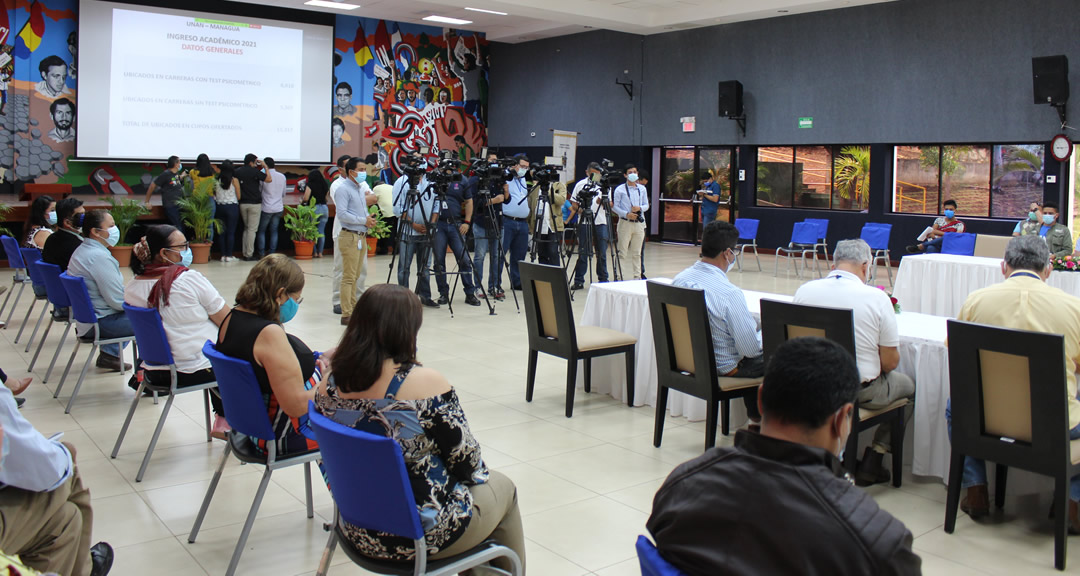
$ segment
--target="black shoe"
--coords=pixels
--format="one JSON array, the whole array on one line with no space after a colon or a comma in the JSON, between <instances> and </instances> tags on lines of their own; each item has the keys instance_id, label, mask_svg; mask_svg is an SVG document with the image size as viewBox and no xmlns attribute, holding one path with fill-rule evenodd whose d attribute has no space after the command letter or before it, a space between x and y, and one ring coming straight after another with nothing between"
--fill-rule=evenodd
<instances>
[{"instance_id":1,"label":"black shoe","mask_svg":"<svg viewBox=\"0 0 1080 576\"><path fill-rule=\"evenodd\" d=\"M480 300L472 295L466 296L465 302L467 305L474 306L480 306L481 304Z\"/></svg>"},{"instance_id":2,"label":"black shoe","mask_svg":"<svg viewBox=\"0 0 1080 576\"><path fill-rule=\"evenodd\" d=\"M520 291L522 290L522 286L520 284L518 285L513 285L512 287L512 291Z\"/></svg>"},{"instance_id":3,"label":"black shoe","mask_svg":"<svg viewBox=\"0 0 1080 576\"><path fill-rule=\"evenodd\" d=\"M342 313L341 306L339 305L334 305L333 308L333 314L337 315L341 315Z\"/></svg>"},{"instance_id":4,"label":"black shoe","mask_svg":"<svg viewBox=\"0 0 1080 576\"><path fill-rule=\"evenodd\" d=\"M90 549L92 564L91 576L106 576L110 571L113 563L114 555L112 547L107 542L99 542Z\"/></svg>"},{"instance_id":5,"label":"black shoe","mask_svg":"<svg viewBox=\"0 0 1080 576\"><path fill-rule=\"evenodd\" d=\"M421 298L421 304L426 307L433 308L440 308L439 304L429 298Z\"/></svg>"},{"instance_id":6,"label":"black shoe","mask_svg":"<svg viewBox=\"0 0 1080 576\"><path fill-rule=\"evenodd\" d=\"M575 283L571 286L571 290L575 291L578 290L582 290L584 287L583 283L577 282L579 283Z\"/></svg>"},{"instance_id":7,"label":"black shoe","mask_svg":"<svg viewBox=\"0 0 1080 576\"><path fill-rule=\"evenodd\" d=\"M919 246L920 245L910 245L906 246L906 252L912 254L916 253L920 253L922 251Z\"/></svg>"},{"instance_id":8,"label":"black shoe","mask_svg":"<svg viewBox=\"0 0 1080 576\"><path fill-rule=\"evenodd\" d=\"M859 462L855 478L857 486L865 487L881 483L888 483L891 479L891 473L883 466L884 454L877 452L871 447L867 447L864 452L863 459Z\"/></svg>"},{"instance_id":9,"label":"black shoe","mask_svg":"<svg viewBox=\"0 0 1080 576\"><path fill-rule=\"evenodd\" d=\"M644 273L640 276L641 281L642 280L647 280L647 278Z\"/></svg>"},{"instance_id":10,"label":"black shoe","mask_svg":"<svg viewBox=\"0 0 1080 576\"><path fill-rule=\"evenodd\" d=\"M120 358L102 353L100 353L96 363L96 367L112 371L121 371L121 362ZM132 369L131 364L124 363L124 371Z\"/></svg>"},{"instance_id":11,"label":"black shoe","mask_svg":"<svg viewBox=\"0 0 1080 576\"><path fill-rule=\"evenodd\" d=\"M22 397L15 397L16 404L18 409L21 409L26 402L26 399Z\"/></svg>"},{"instance_id":12,"label":"black shoe","mask_svg":"<svg viewBox=\"0 0 1080 576\"><path fill-rule=\"evenodd\" d=\"M435 301L439 305L445 305L449 303L449 300L447 295L440 295L440 297Z\"/></svg>"}]
</instances>

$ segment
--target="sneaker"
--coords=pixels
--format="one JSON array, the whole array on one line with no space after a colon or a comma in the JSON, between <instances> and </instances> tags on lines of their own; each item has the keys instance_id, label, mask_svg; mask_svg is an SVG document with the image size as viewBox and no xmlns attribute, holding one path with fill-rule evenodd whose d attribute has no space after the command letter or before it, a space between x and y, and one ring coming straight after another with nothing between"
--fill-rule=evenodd
<instances>
[{"instance_id":1,"label":"sneaker","mask_svg":"<svg viewBox=\"0 0 1080 576\"><path fill-rule=\"evenodd\" d=\"M909 245L905 247L907 252L912 254L921 252L919 245Z\"/></svg>"},{"instance_id":2,"label":"sneaker","mask_svg":"<svg viewBox=\"0 0 1080 576\"><path fill-rule=\"evenodd\" d=\"M439 304L429 298L420 298L421 302L423 306L431 308L440 308Z\"/></svg>"},{"instance_id":3,"label":"sneaker","mask_svg":"<svg viewBox=\"0 0 1080 576\"><path fill-rule=\"evenodd\" d=\"M580 290L582 290L584 287L583 283L579 282L576 282L571 286L571 290L575 291Z\"/></svg>"},{"instance_id":4,"label":"sneaker","mask_svg":"<svg viewBox=\"0 0 1080 576\"><path fill-rule=\"evenodd\" d=\"M480 300L472 295L466 296L465 302L467 305L474 306L480 306L481 304Z\"/></svg>"},{"instance_id":5,"label":"sneaker","mask_svg":"<svg viewBox=\"0 0 1080 576\"><path fill-rule=\"evenodd\" d=\"M92 564L91 576L106 576L110 571L113 563L114 555L112 547L107 542L99 542L90 549Z\"/></svg>"},{"instance_id":6,"label":"sneaker","mask_svg":"<svg viewBox=\"0 0 1080 576\"><path fill-rule=\"evenodd\" d=\"M501 288L497 288L490 291L496 301L500 302L505 301L506 296L504 291Z\"/></svg>"},{"instance_id":7,"label":"sneaker","mask_svg":"<svg viewBox=\"0 0 1080 576\"><path fill-rule=\"evenodd\" d=\"M479 288L477 288L474 293L475 298L486 300L487 296L483 290Z\"/></svg>"},{"instance_id":8,"label":"sneaker","mask_svg":"<svg viewBox=\"0 0 1080 576\"><path fill-rule=\"evenodd\" d=\"M121 371L121 362L120 358L102 353L100 353L96 362L96 367L112 371ZM131 370L132 365L124 362L123 367L123 371Z\"/></svg>"},{"instance_id":9,"label":"sneaker","mask_svg":"<svg viewBox=\"0 0 1080 576\"><path fill-rule=\"evenodd\" d=\"M219 415L215 415L211 435L214 438L226 440L227 433L232 429L227 421L227 420Z\"/></svg>"},{"instance_id":10,"label":"sneaker","mask_svg":"<svg viewBox=\"0 0 1080 576\"><path fill-rule=\"evenodd\" d=\"M340 305L334 305L332 310L334 315L338 315L342 314L342 310Z\"/></svg>"},{"instance_id":11,"label":"sneaker","mask_svg":"<svg viewBox=\"0 0 1080 576\"><path fill-rule=\"evenodd\" d=\"M449 303L449 300L447 295L440 295L440 297L435 301L439 305L445 305Z\"/></svg>"},{"instance_id":12,"label":"sneaker","mask_svg":"<svg viewBox=\"0 0 1080 576\"><path fill-rule=\"evenodd\" d=\"M26 399L22 397L15 397L16 404L18 409L22 408L26 401Z\"/></svg>"}]
</instances>

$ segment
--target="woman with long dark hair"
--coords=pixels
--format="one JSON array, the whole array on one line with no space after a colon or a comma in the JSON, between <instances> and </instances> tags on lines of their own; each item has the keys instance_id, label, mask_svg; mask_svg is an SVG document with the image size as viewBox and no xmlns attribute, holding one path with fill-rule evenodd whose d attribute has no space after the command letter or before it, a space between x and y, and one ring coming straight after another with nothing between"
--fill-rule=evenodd
<instances>
[{"instance_id":1,"label":"woman with long dark hair","mask_svg":"<svg viewBox=\"0 0 1080 576\"><path fill-rule=\"evenodd\" d=\"M525 566L524 539L514 484L505 475L488 469L481 457L479 442L471 434L457 395L444 376L432 369L421 367L416 358L416 340L423 316L418 295L397 284L379 284L366 289L359 301L315 397L315 407L320 413L346 426L396 439L402 451L417 507L424 524L426 544L433 560L460 554L490 538L514 550ZM352 546L367 557L390 560L411 560L413 540L345 524L345 532ZM504 559L493 561L495 566L509 571L510 565Z\"/></svg>"},{"instance_id":2,"label":"woman with long dark hair","mask_svg":"<svg viewBox=\"0 0 1080 576\"><path fill-rule=\"evenodd\" d=\"M33 247L43 249L45 242L52 233L57 222L56 209L56 203L49 195L42 195L34 199L30 206L30 214L28 222L29 230L25 243L25 247Z\"/></svg>"},{"instance_id":3,"label":"woman with long dark hair","mask_svg":"<svg viewBox=\"0 0 1080 576\"><path fill-rule=\"evenodd\" d=\"M324 233L326 224L328 220L328 208L326 200L329 189L328 185L320 169L313 169L308 173L307 183L302 201L306 205L311 197L315 199L315 211L319 215L318 226L319 237L316 242L314 249L313 257L322 258L325 241Z\"/></svg>"},{"instance_id":4,"label":"woman with long dark hair","mask_svg":"<svg viewBox=\"0 0 1080 576\"><path fill-rule=\"evenodd\" d=\"M225 160L222 164L215 183L215 195L218 211L221 216L222 225L221 240L221 262L228 262L236 260L233 254L237 225L240 216L237 192L239 188L239 182L234 176L235 167L231 160Z\"/></svg>"}]
</instances>

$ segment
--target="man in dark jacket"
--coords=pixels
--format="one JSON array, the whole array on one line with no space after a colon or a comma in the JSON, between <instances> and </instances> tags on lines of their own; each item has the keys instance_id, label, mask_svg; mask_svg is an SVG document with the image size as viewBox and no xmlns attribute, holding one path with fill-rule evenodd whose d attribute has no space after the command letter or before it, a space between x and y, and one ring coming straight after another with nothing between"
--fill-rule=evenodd
<instances>
[{"instance_id":1,"label":"man in dark jacket","mask_svg":"<svg viewBox=\"0 0 1080 576\"><path fill-rule=\"evenodd\" d=\"M800 338L783 343L769 363L758 397L763 417L760 433L738 431L733 448L715 448L675 469L657 493L647 526L663 558L690 576L780 574L879 575L921 574L921 559L912 552L912 535L903 524L878 507L871 497L853 485L837 458L852 430L852 412L860 381L855 360L836 343L818 338Z\"/></svg>"}]
</instances>

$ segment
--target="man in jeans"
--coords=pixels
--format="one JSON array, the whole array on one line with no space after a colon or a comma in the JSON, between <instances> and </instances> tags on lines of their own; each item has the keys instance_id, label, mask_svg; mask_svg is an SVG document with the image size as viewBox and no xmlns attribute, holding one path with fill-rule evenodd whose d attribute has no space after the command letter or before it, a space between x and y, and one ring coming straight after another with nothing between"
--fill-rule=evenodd
<instances>
[{"instance_id":1,"label":"man in jeans","mask_svg":"<svg viewBox=\"0 0 1080 576\"><path fill-rule=\"evenodd\" d=\"M401 232L398 249L398 285L409 287L410 268L415 259L418 279L415 291L424 306L435 308L440 306L431 297L429 274L430 246L429 227L434 226L438 218L436 207L436 197L424 175L416 186L420 198L407 210L409 183L407 175L403 175L394 183L393 196L394 213L398 218Z\"/></svg>"},{"instance_id":2,"label":"man in jeans","mask_svg":"<svg viewBox=\"0 0 1080 576\"><path fill-rule=\"evenodd\" d=\"M256 258L260 259L266 254L276 252L278 244L278 233L283 210L283 200L286 188L286 179L284 175L276 170L273 158L267 157L263 162L266 174L265 181L260 183L261 203L261 212L255 242Z\"/></svg>"},{"instance_id":3,"label":"man in jeans","mask_svg":"<svg viewBox=\"0 0 1080 576\"><path fill-rule=\"evenodd\" d=\"M448 184L437 221L433 245L434 265L437 286L440 294L437 303L441 305L449 303L449 283L446 277L446 255L447 245L452 249L457 264L466 296L465 303L472 306L480 306L480 302L474 291L472 263L466 256L464 237L472 223L473 209L473 183L465 179Z\"/></svg>"},{"instance_id":4,"label":"man in jeans","mask_svg":"<svg viewBox=\"0 0 1080 576\"><path fill-rule=\"evenodd\" d=\"M179 208L175 202L184 195L183 178L188 174L182 171L182 166L180 160L177 156L170 156L167 160L167 168L153 180L147 189L145 203L149 209L151 197L154 191L160 189L162 198L162 205L169 223L178 229L183 230Z\"/></svg>"},{"instance_id":5,"label":"man in jeans","mask_svg":"<svg viewBox=\"0 0 1080 576\"><path fill-rule=\"evenodd\" d=\"M529 158L524 155L517 155L518 163L510 169L512 173L512 178L507 184L509 199L503 206L503 250L510 255L509 265L511 286L512 290L521 290L521 282L518 263L526 257L528 251L530 207L528 203L529 187L526 181L526 177L529 167Z\"/></svg>"},{"instance_id":6,"label":"man in jeans","mask_svg":"<svg viewBox=\"0 0 1080 576\"><path fill-rule=\"evenodd\" d=\"M368 207L376 201L375 196L361 191L360 182L364 167L359 158L349 158L345 165L344 181L336 192L337 219L341 222L342 229L339 235L339 243L334 250L340 250L343 267L340 294L344 295L341 301L342 318L341 325L347 325L358 298L354 296L364 291L364 279L359 276L366 262L367 253L366 230L375 224L375 218L368 213ZM363 185L366 189L366 176Z\"/></svg>"},{"instance_id":7,"label":"man in jeans","mask_svg":"<svg viewBox=\"0 0 1080 576\"><path fill-rule=\"evenodd\" d=\"M477 194L475 198L476 208L473 219L473 233L475 247L473 265L476 288L476 296L481 298L489 296L498 301L505 301L505 294L501 286L502 254L500 250L502 225L502 207L509 197L506 184L501 178L490 183L486 194ZM486 296L482 289L484 285L484 259L490 254L488 290ZM489 154L488 159L489 164L498 162L497 154ZM495 220L490 220L489 215L493 215Z\"/></svg>"},{"instance_id":8,"label":"man in jeans","mask_svg":"<svg viewBox=\"0 0 1080 576\"><path fill-rule=\"evenodd\" d=\"M592 194L589 207L593 217L592 233L591 237L585 232L589 229L584 224L584 220L579 220L577 239L579 249L577 262L574 269L572 290L579 290L583 288L589 260L593 257L594 247L596 259L596 273L599 282L608 282L607 260L609 215L600 202L603 192L599 185L601 167L597 162L591 162L587 168L585 178L577 182L571 194L571 203L570 216L564 220L568 223L581 209L582 193L588 185Z\"/></svg>"},{"instance_id":9,"label":"man in jeans","mask_svg":"<svg viewBox=\"0 0 1080 576\"><path fill-rule=\"evenodd\" d=\"M242 248L243 260L247 261L258 260L255 256L255 243L261 217L262 195L260 184L269 181L268 176L260 168L261 164L256 155L248 153L245 157L243 166L235 170L234 175L240 183L240 195L239 199L241 218L244 223L244 230Z\"/></svg>"}]
</instances>

